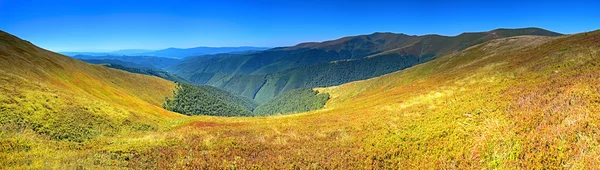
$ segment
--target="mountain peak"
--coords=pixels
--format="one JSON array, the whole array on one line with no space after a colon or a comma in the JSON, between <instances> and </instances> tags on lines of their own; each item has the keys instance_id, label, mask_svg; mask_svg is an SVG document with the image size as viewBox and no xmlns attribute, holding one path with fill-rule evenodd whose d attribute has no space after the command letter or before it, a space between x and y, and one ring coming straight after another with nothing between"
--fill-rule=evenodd
<instances>
[{"instance_id":1,"label":"mountain peak","mask_svg":"<svg viewBox=\"0 0 600 170\"><path fill-rule=\"evenodd\" d=\"M518 28L514 29L504 28L500 28L485 32L466 32L456 36L446 36L435 34L430 34L418 36L400 33L384 32L375 32L371 34L343 37L338 39L320 42L311 42L301 43L295 46L283 48L280 48L283 50L312 49L321 49L337 51L344 50L350 50L383 51L391 50L408 46L419 42L423 39L433 39L459 37L465 37L466 41L473 40L473 42L481 42L474 39L488 40L491 38L497 38L521 35L559 36L562 34L538 28L530 27L528 28ZM485 38L485 36L492 36L489 38ZM429 42L433 44L437 42Z\"/></svg>"}]
</instances>

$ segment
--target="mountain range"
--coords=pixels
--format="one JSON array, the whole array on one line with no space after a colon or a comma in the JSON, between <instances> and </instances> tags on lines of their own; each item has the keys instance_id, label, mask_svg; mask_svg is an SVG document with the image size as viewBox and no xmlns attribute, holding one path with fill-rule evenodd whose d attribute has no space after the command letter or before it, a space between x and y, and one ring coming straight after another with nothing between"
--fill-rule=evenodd
<instances>
[{"instance_id":1,"label":"mountain range","mask_svg":"<svg viewBox=\"0 0 600 170\"><path fill-rule=\"evenodd\" d=\"M451 54L467 48L471 46L495 39L514 36L525 35L558 36L562 34L536 28L525 28L521 29L498 29L486 32L464 33L457 36L445 36L435 35L413 36L404 34L384 33L345 37L336 40L321 42L303 43L290 47L282 47L246 54L224 54L217 56L205 56L189 57L165 69L196 84L216 86L246 97L252 98L260 102L264 102L281 94L294 89L332 86L382 75L407 68L436 58L440 56Z\"/></svg>"},{"instance_id":2,"label":"mountain range","mask_svg":"<svg viewBox=\"0 0 600 170\"><path fill-rule=\"evenodd\" d=\"M181 61L179 59L162 57L148 56L136 56L114 55L100 55L96 56L92 55L76 55L71 57L77 59L84 61L93 61L90 63L98 64L102 63L109 64L116 64L134 68L145 69L163 70L163 68L167 67Z\"/></svg>"},{"instance_id":3,"label":"mountain range","mask_svg":"<svg viewBox=\"0 0 600 170\"><path fill-rule=\"evenodd\" d=\"M224 53L242 53L256 51L260 51L270 49L266 47L259 47L243 46L241 47L205 47L183 48L169 48L158 50L129 49L118 50L111 52L58 52L64 55L71 56L81 55L92 56L147 56L162 57L180 59L192 56L207 55L211 54Z\"/></svg>"}]
</instances>

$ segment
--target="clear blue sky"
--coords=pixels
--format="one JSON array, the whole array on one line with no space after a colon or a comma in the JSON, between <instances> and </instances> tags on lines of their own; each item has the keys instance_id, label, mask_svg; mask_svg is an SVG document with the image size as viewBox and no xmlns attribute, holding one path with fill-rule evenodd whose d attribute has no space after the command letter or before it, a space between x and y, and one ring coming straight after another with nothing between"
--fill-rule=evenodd
<instances>
[{"instance_id":1,"label":"clear blue sky","mask_svg":"<svg viewBox=\"0 0 600 170\"><path fill-rule=\"evenodd\" d=\"M258 1L233 1L221 0L193 1L165 0L161 1L95 0L0 0L0 29L30 41L44 48L56 51L105 51L123 49L158 49L171 47L218 46L265 46L269 47L294 45L301 42L329 40L351 35L368 34L375 32L392 32L416 35L429 34L456 35L462 32L485 31L497 28L539 27L562 33L575 33L600 29L600 6L598 1L552 1L524 2L507 0L501 1L456 1L452 2L444 0L402 1L376 1L335 0L324 2L313 0L281 1L272 0Z\"/></svg>"}]
</instances>

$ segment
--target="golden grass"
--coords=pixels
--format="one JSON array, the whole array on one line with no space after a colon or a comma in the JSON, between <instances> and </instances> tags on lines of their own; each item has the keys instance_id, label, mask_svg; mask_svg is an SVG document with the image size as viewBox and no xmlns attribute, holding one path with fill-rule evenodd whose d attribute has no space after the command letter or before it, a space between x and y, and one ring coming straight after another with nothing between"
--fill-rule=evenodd
<instances>
[{"instance_id":1,"label":"golden grass","mask_svg":"<svg viewBox=\"0 0 600 170\"><path fill-rule=\"evenodd\" d=\"M599 139L600 80L600 31L553 38L539 37L519 37L496 40L401 71L371 79L317 90L330 93L332 98L327 104L325 109L292 115L252 118L231 118L202 116L164 119L164 131L131 131L93 138L82 142L71 142L50 140L29 130L2 133L2 165L14 168L46 167L50 161L55 164L49 168L76 167L97 168L102 167L146 169L150 168L167 169L355 169L565 169L591 169L600 164ZM9 158L5 155L20 155L16 158ZM131 95L143 98L141 93ZM124 109L137 106L128 104ZM52 153L61 155L53 158Z\"/></svg>"},{"instance_id":2,"label":"golden grass","mask_svg":"<svg viewBox=\"0 0 600 170\"><path fill-rule=\"evenodd\" d=\"M130 73L89 64L41 49L4 32L0 32L0 127L1 131L0 136L0 167L25 168L59 167L63 165L76 165L78 158L89 153L89 149L94 147L85 143L93 144L94 139L118 137L125 137L149 131L163 131L172 128L168 125L175 119L184 117L178 114L160 108L165 97L171 95L175 87L174 83L154 77Z\"/></svg>"}]
</instances>

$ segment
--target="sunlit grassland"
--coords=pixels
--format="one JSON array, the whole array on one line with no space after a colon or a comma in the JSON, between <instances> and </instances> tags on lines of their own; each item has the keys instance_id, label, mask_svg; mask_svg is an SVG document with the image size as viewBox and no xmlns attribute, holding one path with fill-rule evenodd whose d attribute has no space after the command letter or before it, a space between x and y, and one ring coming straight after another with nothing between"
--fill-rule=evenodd
<instances>
[{"instance_id":1,"label":"sunlit grassland","mask_svg":"<svg viewBox=\"0 0 600 170\"><path fill-rule=\"evenodd\" d=\"M183 121L180 126L169 132L150 134L159 136L167 144L129 153L130 158L121 161L131 168L280 168L446 168L590 168L598 164L597 111L599 107L598 97L599 81L598 53L600 36L598 32L556 38L536 37L520 37L497 40L402 71L372 79L319 90L330 93L332 97L325 109L293 115L258 118L239 118L193 117ZM121 149L131 147L123 145Z\"/></svg>"},{"instance_id":2,"label":"sunlit grassland","mask_svg":"<svg viewBox=\"0 0 600 170\"><path fill-rule=\"evenodd\" d=\"M564 168L591 169L600 163L598 128L600 104L600 31L553 38L528 36L495 40L400 71L375 78L317 90L332 96L324 109L291 115L252 118L199 116L191 117L160 118L157 124L148 124L160 130L136 129L134 125L123 126L122 119L132 120L143 119L142 123L153 122L144 118L146 111L135 111L136 105L108 103L116 109L102 115L114 114L109 122L95 117L86 119L108 125L95 125L93 129L109 126L98 135L79 141L51 140L52 135L31 129L11 130L5 126L1 137L3 166L27 168L32 167L138 168L179 169L226 168L301 169L397 169L434 169L439 168L480 169L484 168L523 169L560 169ZM33 105L48 97L48 103L65 101L51 99L53 95L78 97L68 91L43 93L43 87L28 87L22 89L37 89L30 98L18 89L16 95L23 95ZM134 118L119 118L119 111L138 116ZM31 86L36 84L17 81L10 85ZM106 97L106 100L88 101L122 101L114 97ZM3 86L3 94L16 86ZM144 93L140 92L131 99L144 98ZM5 102L15 95L7 95L0 99ZM113 125L117 130L109 130Z\"/></svg>"},{"instance_id":3,"label":"sunlit grassland","mask_svg":"<svg viewBox=\"0 0 600 170\"><path fill-rule=\"evenodd\" d=\"M175 87L174 83L154 77L129 73L88 64L38 48L29 43L0 31L0 161L0 167L7 168L60 168L64 166L76 166L84 163L81 157L98 154L93 152L97 146L98 141L108 138L132 137L152 131L165 131L171 129L172 122L182 116L160 108L165 97L171 95Z\"/></svg>"},{"instance_id":4,"label":"sunlit grassland","mask_svg":"<svg viewBox=\"0 0 600 170\"><path fill-rule=\"evenodd\" d=\"M337 168L370 167L443 168L590 168L597 164L597 150L598 142L596 126L598 120L595 114L599 108L598 97L598 69L599 32L555 38L535 37L520 37L497 40L402 71L373 79L319 90L331 93L332 99L324 110L295 115L263 118L239 118L206 120L203 116L171 133L186 134L171 147L156 147L150 152L143 152L136 160L149 159L157 164L145 164L135 160L131 166L174 167L185 168L220 167Z\"/></svg>"}]
</instances>

